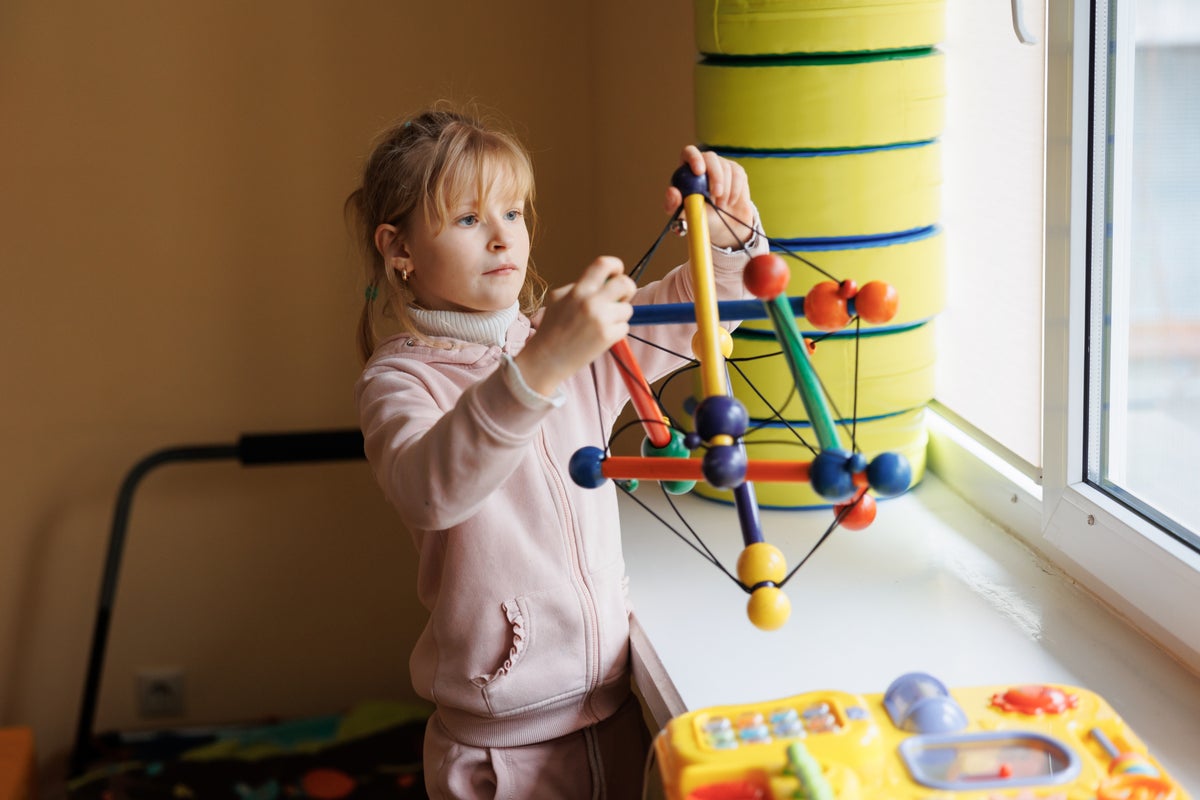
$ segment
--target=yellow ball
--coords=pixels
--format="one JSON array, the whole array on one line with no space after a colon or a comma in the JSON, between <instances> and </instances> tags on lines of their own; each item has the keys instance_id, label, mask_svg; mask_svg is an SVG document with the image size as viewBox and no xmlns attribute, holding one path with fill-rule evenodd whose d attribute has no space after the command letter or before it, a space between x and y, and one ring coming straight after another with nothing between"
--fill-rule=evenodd
<instances>
[{"instance_id":1,"label":"yellow ball","mask_svg":"<svg viewBox=\"0 0 1200 800\"><path fill-rule=\"evenodd\" d=\"M732 356L734 345L733 340L729 332L719 325L716 329L718 338L718 348L724 358L728 359ZM701 332L698 330L691 340L691 345L693 356L699 360L703 360L707 354L702 351L701 344Z\"/></svg>"},{"instance_id":2,"label":"yellow ball","mask_svg":"<svg viewBox=\"0 0 1200 800\"><path fill-rule=\"evenodd\" d=\"M775 546L765 542L757 542L749 545L742 551L737 562L737 575L745 586L752 587L763 582L780 583L786 575L786 561L781 551Z\"/></svg>"},{"instance_id":3,"label":"yellow ball","mask_svg":"<svg viewBox=\"0 0 1200 800\"><path fill-rule=\"evenodd\" d=\"M723 356L728 359L733 355L734 343L731 335L728 330L722 327L717 327L719 348Z\"/></svg>"},{"instance_id":4,"label":"yellow ball","mask_svg":"<svg viewBox=\"0 0 1200 800\"><path fill-rule=\"evenodd\" d=\"M762 586L752 593L747 606L748 617L754 626L765 631L777 630L785 624L790 616L791 607L789 598L782 590L775 586Z\"/></svg>"}]
</instances>

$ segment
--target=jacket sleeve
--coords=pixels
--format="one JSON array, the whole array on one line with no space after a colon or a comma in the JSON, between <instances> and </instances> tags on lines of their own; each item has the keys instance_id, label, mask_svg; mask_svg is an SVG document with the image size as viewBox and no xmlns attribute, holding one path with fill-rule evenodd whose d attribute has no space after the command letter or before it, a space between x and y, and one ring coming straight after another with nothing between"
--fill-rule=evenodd
<instances>
[{"instance_id":1,"label":"jacket sleeve","mask_svg":"<svg viewBox=\"0 0 1200 800\"><path fill-rule=\"evenodd\" d=\"M511 390L503 372L511 368L506 361L491 375L471 385L455 399L451 391L437 398L427 381L436 378L407 367L407 359L397 358L371 363L358 380L356 395L366 455L385 496L397 509L404 524L412 530L445 530L471 517L514 470L553 403L520 398ZM439 385L439 394L447 389Z\"/></svg>"}]
</instances>

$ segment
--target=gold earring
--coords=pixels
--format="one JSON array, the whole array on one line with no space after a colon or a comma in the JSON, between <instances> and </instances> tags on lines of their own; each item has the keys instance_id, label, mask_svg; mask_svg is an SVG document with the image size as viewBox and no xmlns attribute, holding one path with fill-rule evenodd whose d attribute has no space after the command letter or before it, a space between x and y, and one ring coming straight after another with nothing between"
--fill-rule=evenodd
<instances>
[{"instance_id":1,"label":"gold earring","mask_svg":"<svg viewBox=\"0 0 1200 800\"><path fill-rule=\"evenodd\" d=\"M402 282L408 283L407 282L409 274L409 270L407 268L403 268L400 274Z\"/></svg>"}]
</instances>

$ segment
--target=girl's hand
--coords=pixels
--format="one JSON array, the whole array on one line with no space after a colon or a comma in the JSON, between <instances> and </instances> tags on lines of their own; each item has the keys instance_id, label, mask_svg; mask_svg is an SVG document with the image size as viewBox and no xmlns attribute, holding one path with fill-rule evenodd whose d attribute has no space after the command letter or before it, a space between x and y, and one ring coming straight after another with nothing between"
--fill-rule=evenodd
<instances>
[{"instance_id":1,"label":"girl's hand","mask_svg":"<svg viewBox=\"0 0 1200 800\"><path fill-rule=\"evenodd\" d=\"M552 291L538 320L538 330L521 352L514 358L527 385L542 395L552 395L561 383L597 358L628 333L628 321L634 312L630 303L637 286L624 272L624 266L618 258L604 256L599 258L586 268L576 282Z\"/></svg>"},{"instance_id":2,"label":"girl's hand","mask_svg":"<svg viewBox=\"0 0 1200 800\"><path fill-rule=\"evenodd\" d=\"M710 207L708 213L710 239L713 245L726 248L739 247L751 238L753 232L749 227L753 222L756 211L751 199L748 179L742 166L711 152L702 152L692 144L683 149L681 160L697 175L708 175L709 194L715 206L725 211L726 215L720 215ZM682 201L679 190L672 186L667 189L665 208L672 214Z\"/></svg>"}]
</instances>

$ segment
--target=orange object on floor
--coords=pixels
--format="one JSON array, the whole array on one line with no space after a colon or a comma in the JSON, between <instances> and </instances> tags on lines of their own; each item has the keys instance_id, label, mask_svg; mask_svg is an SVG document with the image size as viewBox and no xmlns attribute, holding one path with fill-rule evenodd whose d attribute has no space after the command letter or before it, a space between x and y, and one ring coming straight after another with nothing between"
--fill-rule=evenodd
<instances>
[{"instance_id":1,"label":"orange object on floor","mask_svg":"<svg viewBox=\"0 0 1200 800\"><path fill-rule=\"evenodd\" d=\"M0 800L34 800L35 761L33 731L27 727L0 728Z\"/></svg>"}]
</instances>

